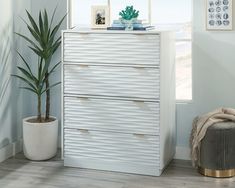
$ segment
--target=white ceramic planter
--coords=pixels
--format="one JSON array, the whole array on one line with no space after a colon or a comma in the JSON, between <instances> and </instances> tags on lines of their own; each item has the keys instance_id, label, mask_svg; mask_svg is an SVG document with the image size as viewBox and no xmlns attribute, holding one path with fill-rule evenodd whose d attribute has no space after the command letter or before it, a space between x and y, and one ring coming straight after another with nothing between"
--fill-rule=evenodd
<instances>
[{"instance_id":1,"label":"white ceramic planter","mask_svg":"<svg viewBox=\"0 0 235 188\"><path fill-rule=\"evenodd\" d=\"M25 157L31 160L37 160L37 161L50 159L51 158L55 156L57 152L58 131L58 121L55 117L55 121L43 123L31 123L26 120L28 120L33 118L35 117L29 117L24 119L23 120L23 149Z\"/></svg>"}]
</instances>

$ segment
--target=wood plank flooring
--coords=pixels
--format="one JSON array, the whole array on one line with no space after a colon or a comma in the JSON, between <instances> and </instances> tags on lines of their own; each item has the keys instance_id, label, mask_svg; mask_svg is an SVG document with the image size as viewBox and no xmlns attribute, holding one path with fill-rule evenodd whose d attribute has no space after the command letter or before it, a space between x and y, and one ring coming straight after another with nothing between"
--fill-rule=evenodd
<instances>
[{"instance_id":1,"label":"wood plank flooring","mask_svg":"<svg viewBox=\"0 0 235 188\"><path fill-rule=\"evenodd\" d=\"M161 177L142 176L138 175L100 171L84 169L63 167L63 162L57 157L49 161L43 162L34 162L26 160L23 156L23 154L19 154L12 158L11 158L0 164L0 188L205 188L230 187L235 188L235 178L219 179L204 177L197 173L190 165L189 161L173 161L165 171Z\"/></svg>"}]
</instances>

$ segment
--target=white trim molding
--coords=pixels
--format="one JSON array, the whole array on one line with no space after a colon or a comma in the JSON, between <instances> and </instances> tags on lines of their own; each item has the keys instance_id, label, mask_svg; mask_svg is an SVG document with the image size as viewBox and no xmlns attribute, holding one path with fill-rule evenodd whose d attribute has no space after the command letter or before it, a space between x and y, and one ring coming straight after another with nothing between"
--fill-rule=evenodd
<instances>
[{"instance_id":1,"label":"white trim molding","mask_svg":"<svg viewBox=\"0 0 235 188\"><path fill-rule=\"evenodd\" d=\"M0 162L2 162L11 157L14 156L18 153L22 151L23 144L22 140L18 140L18 141L11 143L10 143L4 147L0 149Z\"/></svg>"},{"instance_id":2,"label":"white trim molding","mask_svg":"<svg viewBox=\"0 0 235 188\"><path fill-rule=\"evenodd\" d=\"M186 147L178 146L176 148L176 153L174 159L187 160L191 160L190 155L190 148Z\"/></svg>"}]
</instances>

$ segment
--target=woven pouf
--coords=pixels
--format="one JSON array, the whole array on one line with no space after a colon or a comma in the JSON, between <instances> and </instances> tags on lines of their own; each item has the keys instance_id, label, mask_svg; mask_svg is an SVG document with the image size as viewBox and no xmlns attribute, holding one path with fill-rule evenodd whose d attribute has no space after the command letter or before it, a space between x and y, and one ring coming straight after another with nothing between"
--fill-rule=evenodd
<instances>
[{"instance_id":1,"label":"woven pouf","mask_svg":"<svg viewBox=\"0 0 235 188\"><path fill-rule=\"evenodd\" d=\"M198 169L200 173L206 176L215 177L230 177L235 176L235 123L233 122L220 122L222 123L217 123L208 128L206 134L201 143L200 162L200 166Z\"/></svg>"}]
</instances>

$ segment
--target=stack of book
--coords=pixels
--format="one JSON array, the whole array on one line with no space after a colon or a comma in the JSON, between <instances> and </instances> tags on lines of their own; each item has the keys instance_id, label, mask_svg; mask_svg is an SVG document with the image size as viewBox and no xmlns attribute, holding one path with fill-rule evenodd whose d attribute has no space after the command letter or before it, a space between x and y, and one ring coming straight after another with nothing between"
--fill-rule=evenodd
<instances>
[{"instance_id":1,"label":"stack of book","mask_svg":"<svg viewBox=\"0 0 235 188\"><path fill-rule=\"evenodd\" d=\"M133 30L138 30L143 31L155 29L155 27L150 25L151 24L145 23L141 20L135 20L133 23ZM109 30L125 30L126 27L124 23L123 23L119 20L114 20L111 26L106 29Z\"/></svg>"}]
</instances>

